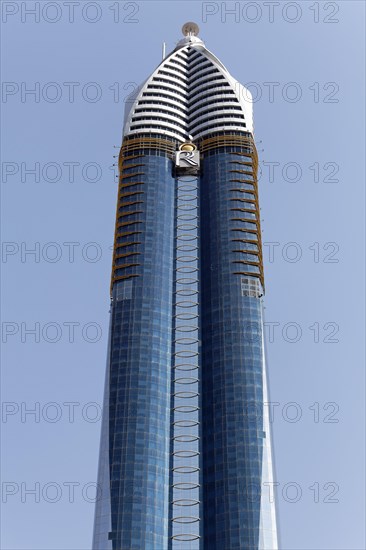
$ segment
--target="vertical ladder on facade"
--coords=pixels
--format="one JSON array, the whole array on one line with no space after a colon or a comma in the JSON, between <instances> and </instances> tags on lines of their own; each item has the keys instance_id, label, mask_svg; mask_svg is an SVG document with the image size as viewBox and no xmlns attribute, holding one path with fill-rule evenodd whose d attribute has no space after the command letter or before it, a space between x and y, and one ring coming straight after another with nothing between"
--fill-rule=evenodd
<instances>
[{"instance_id":1,"label":"vertical ladder on facade","mask_svg":"<svg viewBox=\"0 0 366 550\"><path fill-rule=\"evenodd\" d=\"M199 435L199 359L200 355L198 302L199 288L199 275L198 186L197 176L182 176L177 178L176 239L176 270L174 302L175 306L174 321L175 319L173 362L173 371L172 458L172 486L171 549L197 550L199 546L200 532L200 518Z\"/></svg>"}]
</instances>

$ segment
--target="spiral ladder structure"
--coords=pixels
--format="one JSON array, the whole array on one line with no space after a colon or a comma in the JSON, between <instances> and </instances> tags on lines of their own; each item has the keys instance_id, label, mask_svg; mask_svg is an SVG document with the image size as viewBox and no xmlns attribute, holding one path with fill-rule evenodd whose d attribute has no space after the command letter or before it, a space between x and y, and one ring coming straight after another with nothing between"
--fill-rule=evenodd
<instances>
[{"instance_id":1,"label":"spiral ladder structure","mask_svg":"<svg viewBox=\"0 0 366 550\"><path fill-rule=\"evenodd\" d=\"M189 549L198 548L200 533L200 443L199 371L200 351L199 326L199 239L198 216L199 201L197 176L179 176L175 179L177 183L176 206L176 257L174 303L174 327L172 393L172 456L171 519L171 549L185 548Z\"/></svg>"}]
</instances>

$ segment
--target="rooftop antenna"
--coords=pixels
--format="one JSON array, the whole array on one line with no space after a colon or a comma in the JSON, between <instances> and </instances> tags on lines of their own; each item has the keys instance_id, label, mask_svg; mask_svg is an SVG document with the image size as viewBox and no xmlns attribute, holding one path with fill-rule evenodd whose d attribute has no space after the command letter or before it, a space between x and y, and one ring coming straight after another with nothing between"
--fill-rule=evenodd
<instances>
[{"instance_id":1,"label":"rooftop antenna","mask_svg":"<svg viewBox=\"0 0 366 550\"><path fill-rule=\"evenodd\" d=\"M162 60L164 60L166 55L166 44L167 43L163 42L162 47Z\"/></svg>"}]
</instances>

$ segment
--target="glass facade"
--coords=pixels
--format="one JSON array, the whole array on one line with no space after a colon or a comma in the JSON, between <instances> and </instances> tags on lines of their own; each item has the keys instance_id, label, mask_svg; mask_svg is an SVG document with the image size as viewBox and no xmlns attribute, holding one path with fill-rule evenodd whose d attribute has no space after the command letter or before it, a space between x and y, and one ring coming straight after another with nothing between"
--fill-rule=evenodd
<instances>
[{"instance_id":1,"label":"glass facade","mask_svg":"<svg viewBox=\"0 0 366 550\"><path fill-rule=\"evenodd\" d=\"M95 512L93 550L274 550L278 549L275 506L268 496L273 474L270 426L264 405L268 400L263 331L262 297L264 286L257 177L257 157L250 125L250 114L232 94L232 80L221 63L189 34L146 81L127 109L123 142L119 161L120 173L111 290L111 315L98 479L100 490ZM225 83L225 93L216 107L207 102L207 89L219 87L217 81ZM162 122L168 110L175 111L163 127ZM159 117L149 116L149 108L161 113ZM179 131L174 125L180 116Z\"/></svg>"},{"instance_id":2,"label":"glass facade","mask_svg":"<svg viewBox=\"0 0 366 550\"><path fill-rule=\"evenodd\" d=\"M263 449L263 440L266 436L263 425L262 305L260 297L247 296L242 288L241 261L245 262L246 243L241 238L243 225L232 201L240 193L234 189L239 184L233 181L233 169L239 157L238 153L219 152L204 159L202 170L201 236L205 245L202 249L202 396L203 476L204 546L210 549L224 549L258 548L259 539ZM248 272L248 265L244 264L244 269Z\"/></svg>"},{"instance_id":3,"label":"glass facade","mask_svg":"<svg viewBox=\"0 0 366 550\"><path fill-rule=\"evenodd\" d=\"M130 212L129 207L133 207L133 213L118 218L124 220L116 235L118 257L111 312L111 328L109 369L108 424L111 525L109 533L95 533L95 548L104 549L108 539L112 542L112 549L135 550L143 548L166 548L168 535L170 428L171 364L172 331L174 204L175 186L172 177L172 161L162 156L139 156L138 163L144 165L139 174L129 175L128 166L136 163L133 159L125 161L125 173L121 213Z\"/></svg>"}]
</instances>

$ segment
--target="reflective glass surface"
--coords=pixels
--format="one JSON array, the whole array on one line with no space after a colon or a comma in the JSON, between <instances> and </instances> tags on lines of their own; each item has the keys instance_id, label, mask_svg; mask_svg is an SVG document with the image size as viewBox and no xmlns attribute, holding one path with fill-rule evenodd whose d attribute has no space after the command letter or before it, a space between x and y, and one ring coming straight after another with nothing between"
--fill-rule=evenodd
<instances>
[{"instance_id":1,"label":"reflective glass surface","mask_svg":"<svg viewBox=\"0 0 366 550\"><path fill-rule=\"evenodd\" d=\"M142 150L135 152L139 157L123 161L123 176L116 239L118 246L113 294L98 480L102 494L96 505L93 550L277 550L275 507L264 484L273 483L270 426L263 403L268 402L263 337L262 287L258 259L261 247L257 229L258 201L255 187L248 193L247 175L233 172L245 163L245 171L255 173L252 156L237 155L241 150L220 148L202 155L200 175L175 178L172 158L163 152Z\"/></svg>"},{"instance_id":2,"label":"reflective glass surface","mask_svg":"<svg viewBox=\"0 0 366 550\"><path fill-rule=\"evenodd\" d=\"M264 392L263 379L264 363L262 305L260 297L246 295L242 292L240 270L236 263L238 259L235 242L238 224L232 211L232 199L243 194L233 190L241 184L233 185L232 164L239 157L229 153L219 152L204 159L201 183L201 199L200 224L202 248L201 260L202 400L202 454L203 548L212 550L233 549L253 550L260 548L261 526L265 521L262 510L263 458L263 448L266 436L263 418L263 402ZM259 272L253 266L245 265L248 255L242 254L244 272ZM276 540L272 537L270 545L262 548L276 548ZM276 529L270 524L268 528L270 534ZM242 238L250 238L250 234L242 233Z\"/></svg>"},{"instance_id":3,"label":"reflective glass surface","mask_svg":"<svg viewBox=\"0 0 366 550\"><path fill-rule=\"evenodd\" d=\"M129 266L118 270L117 276L137 275L132 278L119 280L114 284L111 314L111 326L108 389L108 425L103 424L102 447L108 439L109 462L111 523L109 532L95 532L93 548L105 550L111 542L113 550L163 549L167 547L168 527L170 416L172 324L174 204L175 185L172 176L172 163L168 158L159 156L145 156L138 159L140 164L144 164L142 175L132 177L127 181L141 181L143 190L142 201L138 206L139 232L128 239L137 243L138 256L126 259L122 257L119 264ZM99 479L102 485L105 477L100 463ZM98 528L105 529L106 522Z\"/></svg>"}]
</instances>

